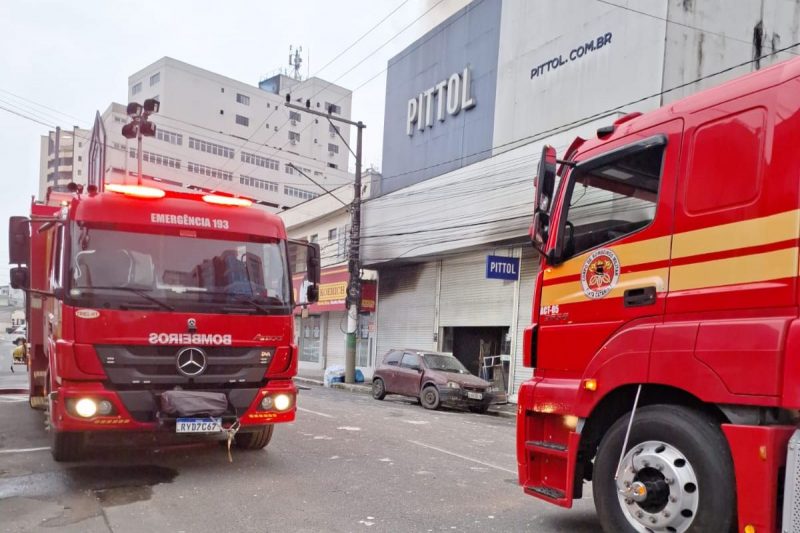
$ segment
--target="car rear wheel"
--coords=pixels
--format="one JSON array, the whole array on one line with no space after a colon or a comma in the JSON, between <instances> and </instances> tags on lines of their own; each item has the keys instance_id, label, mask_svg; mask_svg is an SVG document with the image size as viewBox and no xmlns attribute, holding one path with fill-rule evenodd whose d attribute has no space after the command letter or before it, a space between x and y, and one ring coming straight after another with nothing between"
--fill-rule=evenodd
<instances>
[{"instance_id":1,"label":"car rear wheel","mask_svg":"<svg viewBox=\"0 0 800 533\"><path fill-rule=\"evenodd\" d=\"M421 393L420 397L420 401L423 407L430 410L435 410L439 408L440 404L440 398L438 390L435 385L429 385L424 387Z\"/></svg>"},{"instance_id":2,"label":"car rear wheel","mask_svg":"<svg viewBox=\"0 0 800 533\"><path fill-rule=\"evenodd\" d=\"M265 448L271 440L274 430L274 425L269 425L263 427L256 431L244 433L237 433L234 438L236 446L241 449L248 450L256 450Z\"/></svg>"},{"instance_id":3,"label":"car rear wheel","mask_svg":"<svg viewBox=\"0 0 800 533\"><path fill-rule=\"evenodd\" d=\"M383 400L386 395L385 384L381 378L374 378L372 385L372 395L374 399L379 400Z\"/></svg>"}]
</instances>

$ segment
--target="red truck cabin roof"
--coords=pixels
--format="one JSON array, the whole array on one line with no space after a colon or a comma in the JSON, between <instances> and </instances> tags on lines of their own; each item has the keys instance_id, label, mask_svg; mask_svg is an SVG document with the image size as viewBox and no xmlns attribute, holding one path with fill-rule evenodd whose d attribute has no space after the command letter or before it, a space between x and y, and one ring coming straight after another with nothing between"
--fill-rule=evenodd
<instances>
[{"instance_id":1,"label":"red truck cabin roof","mask_svg":"<svg viewBox=\"0 0 800 533\"><path fill-rule=\"evenodd\" d=\"M179 233L188 237L201 236L213 238L231 238L238 236L248 240L252 238L286 239L285 228L280 218L259 208L210 204L203 200L203 195L167 191L163 198L145 198L114 192L106 192L90 195L84 194L72 201L68 219L104 226L112 225L120 229L161 233Z\"/></svg>"}]
</instances>

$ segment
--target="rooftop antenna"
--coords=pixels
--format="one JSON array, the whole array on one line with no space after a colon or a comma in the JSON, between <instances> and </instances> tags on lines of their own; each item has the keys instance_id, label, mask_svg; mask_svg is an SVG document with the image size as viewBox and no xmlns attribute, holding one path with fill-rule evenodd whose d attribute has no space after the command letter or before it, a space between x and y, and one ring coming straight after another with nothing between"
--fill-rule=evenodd
<instances>
[{"instance_id":1,"label":"rooftop antenna","mask_svg":"<svg viewBox=\"0 0 800 533\"><path fill-rule=\"evenodd\" d=\"M289 51L289 66L294 69L294 73L293 77L297 80L301 80L301 75L300 73L303 60L301 56L302 46L298 47L293 50L293 46L290 44Z\"/></svg>"}]
</instances>

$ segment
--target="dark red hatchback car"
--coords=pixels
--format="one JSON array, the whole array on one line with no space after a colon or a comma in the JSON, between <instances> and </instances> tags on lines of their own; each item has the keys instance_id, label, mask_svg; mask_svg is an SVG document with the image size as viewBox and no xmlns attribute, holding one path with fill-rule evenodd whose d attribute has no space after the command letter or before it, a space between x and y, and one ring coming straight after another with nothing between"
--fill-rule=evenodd
<instances>
[{"instance_id":1,"label":"dark red hatchback car","mask_svg":"<svg viewBox=\"0 0 800 533\"><path fill-rule=\"evenodd\" d=\"M474 412L483 413L487 411L494 397L491 384L486 381L471 374L452 353L433 352L405 349L389 351L374 373L372 384L372 394L375 399L381 400L388 394L396 394L419 398L421 405L428 409L437 409L441 404L465 407Z\"/></svg>"}]
</instances>

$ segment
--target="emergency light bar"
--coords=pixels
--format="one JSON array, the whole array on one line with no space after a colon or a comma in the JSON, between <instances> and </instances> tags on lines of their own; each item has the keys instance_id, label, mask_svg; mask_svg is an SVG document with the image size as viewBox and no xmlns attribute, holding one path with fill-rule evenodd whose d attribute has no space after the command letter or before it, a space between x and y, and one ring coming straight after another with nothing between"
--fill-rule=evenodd
<instances>
[{"instance_id":1,"label":"emergency light bar","mask_svg":"<svg viewBox=\"0 0 800 533\"><path fill-rule=\"evenodd\" d=\"M106 190L131 196L143 198L163 198L165 195L165 191L155 188L146 186L136 185L112 184L106 184Z\"/></svg>"},{"instance_id":2,"label":"emergency light bar","mask_svg":"<svg viewBox=\"0 0 800 533\"><path fill-rule=\"evenodd\" d=\"M207 194L201 198L206 202L212 204L244 207L248 207L252 205L252 201L244 198L224 196L213 194Z\"/></svg>"}]
</instances>

